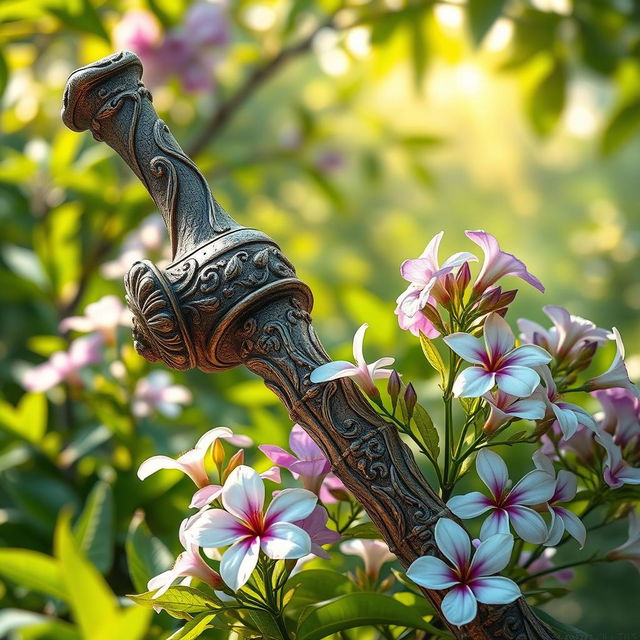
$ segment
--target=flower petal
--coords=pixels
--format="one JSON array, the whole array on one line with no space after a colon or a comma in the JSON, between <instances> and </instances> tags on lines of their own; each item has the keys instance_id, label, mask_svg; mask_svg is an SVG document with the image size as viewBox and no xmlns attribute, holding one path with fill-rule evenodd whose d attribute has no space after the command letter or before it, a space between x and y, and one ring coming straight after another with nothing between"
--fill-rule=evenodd
<instances>
[{"instance_id":1,"label":"flower petal","mask_svg":"<svg viewBox=\"0 0 640 640\"><path fill-rule=\"evenodd\" d=\"M233 434L232 430L227 427L216 427L203 434L197 442L194 448L197 449L208 449L218 438L232 438L234 434Z\"/></svg>"},{"instance_id":2,"label":"flower petal","mask_svg":"<svg viewBox=\"0 0 640 640\"><path fill-rule=\"evenodd\" d=\"M178 461L163 455L157 455L145 460L140 466L137 473L139 479L144 480L157 471L164 469L172 469L179 470L184 472L184 467Z\"/></svg>"},{"instance_id":3,"label":"flower petal","mask_svg":"<svg viewBox=\"0 0 640 640\"><path fill-rule=\"evenodd\" d=\"M553 402L551 407L555 415L563 435L562 439L567 440L573 436L578 428L578 420L576 414L572 411L563 409Z\"/></svg>"},{"instance_id":4,"label":"flower petal","mask_svg":"<svg viewBox=\"0 0 640 640\"><path fill-rule=\"evenodd\" d=\"M291 488L282 490L274 497L267 510L265 516L266 523L275 522L293 522L307 517L315 508L317 501L317 496L313 493L305 489L295 488Z\"/></svg>"},{"instance_id":5,"label":"flower petal","mask_svg":"<svg viewBox=\"0 0 640 640\"><path fill-rule=\"evenodd\" d=\"M274 463L285 468L290 469L291 465L297 462L297 458L280 447L275 445L261 445L257 448Z\"/></svg>"},{"instance_id":6,"label":"flower petal","mask_svg":"<svg viewBox=\"0 0 640 640\"><path fill-rule=\"evenodd\" d=\"M198 490L193 496L190 504L190 508L195 508L200 509L208 504L209 504L220 496L222 491L222 486L218 485L208 485Z\"/></svg>"},{"instance_id":7,"label":"flower petal","mask_svg":"<svg viewBox=\"0 0 640 640\"><path fill-rule=\"evenodd\" d=\"M364 336L368 327L368 323L363 323L358 329L354 335L353 342L353 353L356 365L359 366L364 365L366 362L364 358L363 350L363 346Z\"/></svg>"},{"instance_id":8,"label":"flower petal","mask_svg":"<svg viewBox=\"0 0 640 640\"><path fill-rule=\"evenodd\" d=\"M512 489L509 494L507 501L507 505L522 504L526 505L539 504L548 501L554 493L555 485L555 479L546 472L537 469L525 475Z\"/></svg>"},{"instance_id":9,"label":"flower petal","mask_svg":"<svg viewBox=\"0 0 640 640\"><path fill-rule=\"evenodd\" d=\"M486 349L492 362L496 361L511 351L514 347L515 339L512 330L508 324L500 314L493 312L487 315L484 326L484 337L486 345Z\"/></svg>"},{"instance_id":10,"label":"flower petal","mask_svg":"<svg viewBox=\"0 0 640 640\"><path fill-rule=\"evenodd\" d=\"M528 507L520 506L507 507L511 524L519 537L528 542L535 544L541 544L547 539L548 535L547 527L543 519L539 514Z\"/></svg>"},{"instance_id":11,"label":"flower petal","mask_svg":"<svg viewBox=\"0 0 640 640\"><path fill-rule=\"evenodd\" d=\"M549 511L551 516L547 539L545 540L544 545L550 547L555 547L562 538L565 528L563 519L557 516L555 507L549 507Z\"/></svg>"},{"instance_id":12,"label":"flower petal","mask_svg":"<svg viewBox=\"0 0 640 640\"><path fill-rule=\"evenodd\" d=\"M499 534L509 533L509 516L506 510L498 508L493 511L486 519L483 524L480 531L480 540L484 540L494 535Z\"/></svg>"},{"instance_id":13,"label":"flower petal","mask_svg":"<svg viewBox=\"0 0 640 640\"><path fill-rule=\"evenodd\" d=\"M454 514L460 518L465 519L473 518L484 513L491 507L492 503L486 496L479 492L471 492L467 494L453 497L447 502L447 506Z\"/></svg>"},{"instance_id":14,"label":"flower petal","mask_svg":"<svg viewBox=\"0 0 640 640\"><path fill-rule=\"evenodd\" d=\"M471 562L469 574L474 578L495 574L505 568L509 561L513 547L514 540L512 534L500 533L488 537L480 543Z\"/></svg>"},{"instance_id":15,"label":"flower petal","mask_svg":"<svg viewBox=\"0 0 640 640\"><path fill-rule=\"evenodd\" d=\"M480 365L484 365L487 360L486 349L478 338L467 333L458 332L443 337L444 342L458 355L468 362Z\"/></svg>"},{"instance_id":16,"label":"flower petal","mask_svg":"<svg viewBox=\"0 0 640 640\"><path fill-rule=\"evenodd\" d=\"M513 581L505 577L497 576L475 580L469 585L476 599L480 602L487 604L508 604L518 599L522 594L517 584Z\"/></svg>"},{"instance_id":17,"label":"flower petal","mask_svg":"<svg viewBox=\"0 0 640 640\"><path fill-rule=\"evenodd\" d=\"M265 534L261 538L261 548L268 557L275 559L300 558L311 552L311 540L309 534L300 527L289 522L278 522L269 526Z\"/></svg>"},{"instance_id":18,"label":"flower petal","mask_svg":"<svg viewBox=\"0 0 640 640\"><path fill-rule=\"evenodd\" d=\"M342 361L332 361L317 368L311 373L310 378L311 382L314 383L326 382L340 378L354 376L359 373L359 369L350 362Z\"/></svg>"},{"instance_id":19,"label":"flower petal","mask_svg":"<svg viewBox=\"0 0 640 640\"><path fill-rule=\"evenodd\" d=\"M477 602L470 588L465 585L458 585L446 594L441 603L443 616L452 624L456 626L461 626L470 622L476 617L477 611Z\"/></svg>"},{"instance_id":20,"label":"flower petal","mask_svg":"<svg viewBox=\"0 0 640 640\"><path fill-rule=\"evenodd\" d=\"M409 578L418 584L429 589L443 589L451 587L460 582L458 577L451 568L440 559L432 556L424 556L417 559L411 564L406 573Z\"/></svg>"},{"instance_id":21,"label":"flower petal","mask_svg":"<svg viewBox=\"0 0 640 640\"><path fill-rule=\"evenodd\" d=\"M298 458L307 460L320 458L324 457L322 450L299 424L294 424L290 432L289 439L289 448Z\"/></svg>"},{"instance_id":22,"label":"flower petal","mask_svg":"<svg viewBox=\"0 0 640 640\"><path fill-rule=\"evenodd\" d=\"M579 542L581 549L584 545L586 540L586 527L576 514L563 507L554 507L555 515L564 522L564 526L567 532Z\"/></svg>"},{"instance_id":23,"label":"flower petal","mask_svg":"<svg viewBox=\"0 0 640 640\"><path fill-rule=\"evenodd\" d=\"M518 347L509 354L505 360L505 364L532 367L548 363L552 360L552 356L544 349L538 346L526 344Z\"/></svg>"},{"instance_id":24,"label":"flower petal","mask_svg":"<svg viewBox=\"0 0 640 640\"><path fill-rule=\"evenodd\" d=\"M265 492L263 481L255 470L245 465L240 465L230 473L224 485L222 493L222 502L225 508L233 515L246 521L251 521L257 512L261 513L264 504Z\"/></svg>"},{"instance_id":25,"label":"flower petal","mask_svg":"<svg viewBox=\"0 0 640 640\"><path fill-rule=\"evenodd\" d=\"M462 371L457 377L453 386L453 393L455 397L480 397L492 389L495 383L495 374L482 368L473 366Z\"/></svg>"},{"instance_id":26,"label":"flower petal","mask_svg":"<svg viewBox=\"0 0 640 640\"><path fill-rule=\"evenodd\" d=\"M508 470L502 458L496 453L487 448L480 451L477 455L475 463L477 472L482 481L489 489L493 497L497 499L501 497L509 484Z\"/></svg>"},{"instance_id":27,"label":"flower petal","mask_svg":"<svg viewBox=\"0 0 640 640\"><path fill-rule=\"evenodd\" d=\"M550 500L552 502L569 502L574 498L577 492L577 476L574 474L566 470L560 470L557 475L556 484L553 496Z\"/></svg>"},{"instance_id":28,"label":"flower petal","mask_svg":"<svg viewBox=\"0 0 640 640\"><path fill-rule=\"evenodd\" d=\"M221 509L212 509L204 512L194 518L186 530L186 539L193 541L202 547L221 547L226 546L236 541L240 538L250 535L251 531L245 526L233 515Z\"/></svg>"},{"instance_id":29,"label":"flower petal","mask_svg":"<svg viewBox=\"0 0 640 640\"><path fill-rule=\"evenodd\" d=\"M225 583L233 590L235 591L242 587L249 579L257 563L260 549L260 539L257 537L249 537L237 542L226 550L221 559L220 564L220 574Z\"/></svg>"},{"instance_id":30,"label":"flower petal","mask_svg":"<svg viewBox=\"0 0 640 640\"><path fill-rule=\"evenodd\" d=\"M465 568L469 562L471 545L469 537L467 533L459 524L448 518L442 518L436 523L435 530L435 538L439 549L453 564L456 568Z\"/></svg>"},{"instance_id":31,"label":"flower petal","mask_svg":"<svg viewBox=\"0 0 640 640\"><path fill-rule=\"evenodd\" d=\"M527 367L512 365L501 367L496 373L496 383L499 389L509 394L520 397L529 397L540 383L540 378L537 372Z\"/></svg>"}]
</instances>

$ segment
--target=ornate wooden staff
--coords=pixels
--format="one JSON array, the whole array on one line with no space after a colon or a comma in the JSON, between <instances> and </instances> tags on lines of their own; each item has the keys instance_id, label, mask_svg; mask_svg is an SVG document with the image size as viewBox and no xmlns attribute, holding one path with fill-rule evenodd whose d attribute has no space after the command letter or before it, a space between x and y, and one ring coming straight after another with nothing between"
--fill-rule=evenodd
<instances>
[{"instance_id":1,"label":"ornate wooden staff","mask_svg":"<svg viewBox=\"0 0 640 640\"><path fill-rule=\"evenodd\" d=\"M259 230L240 226L215 201L201 172L184 153L152 106L150 94L141 82L142 66L136 54L122 51L73 72L65 89L62 119L74 131L90 130L96 140L106 142L126 161L151 194L168 227L173 257L172 263L163 271L147 260L134 263L125 279L128 303L134 315L133 339L136 350L151 362L161 361L173 369L184 370L195 367L207 372L221 371L242 364L262 377L286 407L292 420L302 425L331 461L334 471L364 507L389 546L405 567L424 554L439 554L432 535L435 524L441 516L453 517L420 473L409 449L402 443L395 427L379 417L351 380L340 380L318 385L309 381L310 372L329 360L311 325L312 295L274 241ZM512 604L500 606L481 605L476 620L462 628L450 627L456 638L484 640L552 640L554 636L521 598ZM424 590L425 595L439 611L442 593Z\"/></svg>"}]
</instances>

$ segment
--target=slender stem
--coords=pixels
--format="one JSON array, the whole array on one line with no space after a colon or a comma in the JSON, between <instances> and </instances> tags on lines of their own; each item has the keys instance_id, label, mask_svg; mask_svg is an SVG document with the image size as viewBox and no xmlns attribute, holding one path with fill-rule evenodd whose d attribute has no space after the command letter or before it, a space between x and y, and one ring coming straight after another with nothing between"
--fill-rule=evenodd
<instances>
[{"instance_id":1,"label":"slender stem","mask_svg":"<svg viewBox=\"0 0 640 640\"><path fill-rule=\"evenodd\" d=\"M587 559L572 562L552 567L527 576L517 581L520 585L540 577L566 569L587 564L591 564L608 561L604 558L598 558L594 555Z\"/></svg>"}]
</instances>

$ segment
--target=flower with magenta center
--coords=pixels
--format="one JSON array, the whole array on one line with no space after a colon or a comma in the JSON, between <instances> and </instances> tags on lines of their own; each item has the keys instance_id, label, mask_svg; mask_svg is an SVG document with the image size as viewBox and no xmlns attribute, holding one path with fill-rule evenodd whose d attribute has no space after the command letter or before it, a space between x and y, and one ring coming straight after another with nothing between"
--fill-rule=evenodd
<instances>
[{"instance_id":1,"label":"flower with magenta center","mask_svg":"<svg viewBox=\"0 0 640 640\"><path fill-rule=\"evenodd\" d=\"M388 378L393 370L382 368L394 363L395 359L388 357L382 358L370 364L365 361L363 351L364 335L369 324L364 323L357 331L353 340L353 353L356 364L346 361L333 361L320 366L312 372L310 378L313 383L325 382L345 377L352 377L363 390L370 396L377 397L379 393L375 385L375 379Z\"/></svg>"},{"instance_id":2,"label":"flower with magenta center","mask_svg":"<svg viewBox=\"0 0 640 640\"><path fill-rule=\"evenodd\" d=\"M232 471L222 489L221 498L224 509L211 509L203 512L194 518L187 531L189 537L203 547L228 547L223 553L220 563L220 573L225 583L233 590L238 590L248 581L257 564L260 549L271 559L298 559L311 552L311 540L309 534L297 525L292 523L305 519L316 507L317 497L311 492L304 489L286 489L278 493L264 512L265 491L264 484L257 472L243 464Z\"/></svg>"},{"instance_id":3,"label":"flower with magenta center","mask_svg":"<svg viewBox=\"0 0 640 640\"><path fill-rule=\"evenodd\" d=\"M453 392L456 397L481 397L497 385L498 389L513 396L526 397L531 395L540 382L540 377L533 367L550 362L551 357L546 351L535 345L523 345L516 348L514 335L506 321L498 314L494 312L488 315L484 324L484 337L485 345L476 337L470 334L460 332L444 337L445 343L462 358L474 365L462 371L454 381Z\"/></svg>"},{"instance_id":4,"label":"flower with magenta center","mask_svg":"<svg viewBox=\"0 0 640 640\"><path fill-rule=\"evenodd\" d=\"M506 577L494 576L508 564L513 546L513 537L507 533L499 533L488 537L480 544L471 559L471 545L468 534L460 525L447 518L440 518L435 527L435 537L438 548L449 561L450 565L439 558L431 556L424 556L414 561L407 571L407 576L416 583L429 589L450 589L442 601L442 613L451 624L461 626L470 622L477 616L477 602L488 604L507 604L516 600L522 595L516 583Z\"/></svg>"},{"instance_id":5,"label":"flower with magenta center","mask_svg":"<svg viewBox=\"0 0 640 640\"><path fill-rule=\"evenodd\" d=\"M483 430L487 433L492 433L501 426L515 418L534 420L538 420L543 418L545 413L545 406L542 401L532 398L518 398L505 393L498 389L496 393L488 393L483 396L489 406L490 410L489 415L483 426Z\"/></svg>"},{"instance_id":6,"label":"flower with magenta center","mask_svg":"<svg viewBox=\"0 0 640 640\"><path fill-rule=\"evenodd\" d=\"M473 286L474 293L478 295L503 277L512 275L520 278L544 293L544 287L539 280L528 271L526 265L512 254L502 251L496 238L492 235L482 230L476 231L465 231L465 235L482 249L484 254L484 262Z\"/></svg>"},{"instance_id":7,"label":"flower with magenta center","mask_svg":"<svg viewBox=\"0 0 640 640\"><path fill-rule=\"evenodd\" d=\"M446 503L450 510L457 516L463 519L473 518L491 510L491 513L483 523L480 534L481 541L497 533L509 533L510 524L522 540L536 544L541 544L547 539L548 531L542 516L527 505L536 505L545 503L552 497L555 487L554 478L544 471L534 470L525 475L513 488L509 489L510 481L507 468L501 456L486 448L480 451L476 458L476 469L480 478L490 491L490 498L476 491L463 495L453 497Z\"/></svg>"}]
</instances>

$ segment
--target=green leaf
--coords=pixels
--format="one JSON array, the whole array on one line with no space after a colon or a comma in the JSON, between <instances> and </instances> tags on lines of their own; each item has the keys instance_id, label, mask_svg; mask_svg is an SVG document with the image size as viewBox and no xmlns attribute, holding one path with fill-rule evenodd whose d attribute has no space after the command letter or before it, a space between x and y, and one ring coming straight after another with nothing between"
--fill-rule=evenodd
<instances>
[{"instance_id":1,"label":"green leaf","mask_svg":"<svg viewBox=\"0 0 640 640\"><path fill-rule=\"evenodd\" d=\"M252 622L259 630L265 639L266 638L277 640L284 640L285 637L272 614L266 611L257 609L249 609L247 613Z\"/></svg>"},{"instance_id":2,"label":"green leaf","mask_svg":"<svg viewBox=\"0 0 640 640\"><path fill-rule=\"evenodd\" d=\"M56 528L54 544L56 556L61 566L63 577L69 596L68 600L74 619L80 628L84 637L94 640L113 640L119 614L115 597L104 579L96 569L87 561L78 548L77 541L70 528L70 518L68 512L63 512Z\"/></svg>"},{"instance_id":3,"label":"green leaf","mask_svg":"<svg viewBox=\"0 0 640 640\"><path fill-rule=\"evenodd\" d=\"M543 622L551 627L555 631L560 633L561 637L571 638L577 640L589 640L590 635L575 627L561 622L557 620L545 611L537 607L532 607L535 613Z\"/></svg>"},{"instance_id":4,"label":"green leaf","mask_svg":"<svg viewBox=\"0 0 640 640\"><path fill-rule=\"evenodd\" d=\"M96 9L90 0L50 0L44 3L49 12L56 16L62 23L71 28L81 32L90 33L99 37L110 43L110 39L105 29L101 19Z\"/></svg>"},{"instance_id":5,"label":"green leaf","mask_svg":"<svg viewBox=\"0 0 640 640\"><path fill-rule=\"evenodd\" d=\"M295 588L294 594L287 606L287 610L298 610L310 605L342 595L354 592L357 586L344 574L329 570L311 569L303 571L289 578L285 586L285 593Z\"/></svg>"},{"instance_id":6,"label":"green leaf","mask_svg":"<svg viewBox=\"0 0 640 640\"><path fill-rule=\"evenodd\" d=\"M375 525L369 521L364 523L358 524L348 529L341 534L343 538L373 539L381 539L381 534Z\"/></svg>"},{"instance_id":7,"label":"green leaf","mask_svg":"<svg viewBox=\"0 0 640 640\"><path fill-rule=\"evenodd\" d=\"M619 149L632 137L640 131L640 97L624 105L614 112L606 126L600 142L600 150L603 155L610 155Z\"/></svg>"},{"instance_id":8,"label":"green leaf","mask_svg":"<svg viewBox=\"0 0 640 640\"><path fill-rule=\"evenodd\" d=\"M62 640L81 640L81 636L72 625L47 615L24 610L8 608L0 611L0 638L14 637L11 632L20 630L19 637L23 640L45 640L49 639Z\"/></svg>"},{"instance_id":9,"label":"green leaf","mask_svg":"<svg viewBox=\"0 0 640 640\"><path fill-rule=\"evenodd\" d=\"M134 516L130 525L125 545L129 573L136 591L145 592L148 581L153 577L169 569L173 561L173 556L164 544L157 538L152 535L144 521L144 515L139 511Z\"/></svg>"},{"instance_id":10,"label":"green leaf","mask_svg":"<svg viewBox=\"0 0 640 640\"><path fill-rule=\"evenodd\" d=\"M550 134L558 122L564 108L566 95L567 75L566 64L561 60L555 58L550 68L533 89L528 102L527 108L530 121L536 132L543 137Z\"/></svg>"},{"instance_id":11,"label":"green leaf","mask_svg":"<svg viewBox=\"0 0 640 640\"><path fill-rule=\"evenodd\" d=\"M23 439L38 446L46 430L47 422L47 413L48 407L45 395L41 393L25 393L15 408L7 402L0 402L0 426L5 432Z\"/></svg>"},{"instance_id":12,"label":"green leaf","mask_svg":"<svg viewBox=\"0 0 640 640\"><path fill-rule=\"evenodd\" d=\"M151 607L157 606L172 611L191 614L197 614L214 610L219 610L221 607L221 602L195 588L184 586L174 586L169 589L161 596L157 598L153 598L154 592L147 592L135 595L127 596L132 600L138 604Z\"/></svg>"},{"instance_id":13,"label":"green leaf","mask_svg":"<svg viewBox=\"0 0 640 640\"><path fill-rule=\"evenodd\" d=\"M98 481L87 499L84 509L74 528L74 534L78 542L81 551L103 574L109 571L113 561L114 531L114 513L112 489L106 482Z\"/></svg>"},{"instance_id":14,"label":"green leaf","mask_svg":"<svg viewBox=\"0 0 640 640\"><path fill-rule=\"evenodd\" d=\"M55 559L39 552L20 548L2 548L0 552L0 576L26 588L51 597L67 601L68 593L59 564Z\"/></svg>"},{"instance_id":15,"label":"green leaf","mask_svg":"<svg viewBox=\"0 0 640 640\"><path fill-rule=\"evenodd\" d=\"M502 13L506 4L506 0L472 0L467 4L469 27L473 41L476 46L480 45L485 36Z\"/></svg>"},{"instance_id":16,"label":"green leaf","mask_svg":"<svg viewBox=\"0 0 640 640\"><path fill-rule=\"evenodd\" d=\"M439 633L434 626L428 623L412 609L392 598L378 593L352 593L335 598L317 607L310 607L301 618L297 631L297 640L319 640L338 632L345 630L363 626L381 625L395 625Z\"/></svg>"},{"instance_id":17,"label":"green leaf","mask_svg":"<svg viewBox=\"0 0 640 640\"><path fill-rule=\"evenodd\" d=\"M166 640L196 640L202 633L204 631L210 627L209 622L215 617L216 613L202 613L186 623Z\"/></svg>"},{"instance_id":18,"label":"green leaf","mask_svg":"<svg viewBox=\"0 0 640 640\"><path fill-rule=\"evenodd\" d=\"M421 91L424 85L424 79L428 61L428 52L425 32L426 26L422 15L417 14L407 21L408 29L409 27L410 49L414 80L414 85L417 91Z\"/></svg>"},{"instance_id":19,"label":"green leaf","mask_svg":"<svg viewBox=\"0 0 640 640\"><path fill-rule=\"evenodd\" d=\"M414 409L412 420L418 431L418 436L422 443L424 444L435 460L437 460L440 452L439 445L439 434L433 423L432 419L426 410L418 403L417 403Z\"/></svg>"},{"instance_id":20,"label":"green leaf","mask_svg":"<svg viewBox=\"0 0 640 640\"><path fill-rule=\"evenodd\" d=\"M7 86L9 78L9 69L5 57L0 50L0 98L1 98Z\"/></svg>"},{"instance_id":21,"label":"green leaf","mask_svg":"<svg viewBox=\"0 0 640 640\"><path fill-rule=\"evenodd\" d=\"M151 618L154 612L149 608L134 606L130 606L120 610L115 628L113 632L113 638L120 638L124 640L142 640L148 637L147 632Z\"/></svg>"},{"instance_id":22,"label":"green leaf","mask_svg":"<svg viewBox=\"0 0 640 640\"><path fill-rule=\"evenodd\" d=\"M432 341L424 334L420 331L420 343L424 356L434 369L440 374L444 386L446 377L446 368L444 362L440 353Z\"/></svg>"}]
</instances>

